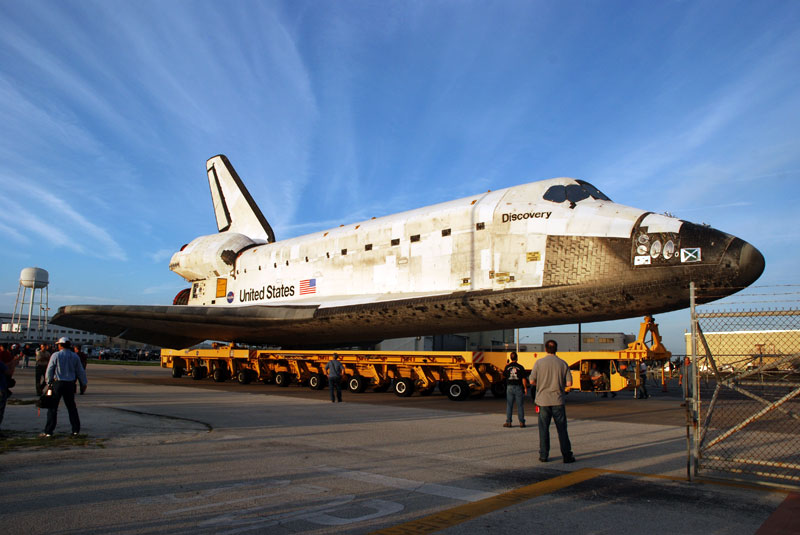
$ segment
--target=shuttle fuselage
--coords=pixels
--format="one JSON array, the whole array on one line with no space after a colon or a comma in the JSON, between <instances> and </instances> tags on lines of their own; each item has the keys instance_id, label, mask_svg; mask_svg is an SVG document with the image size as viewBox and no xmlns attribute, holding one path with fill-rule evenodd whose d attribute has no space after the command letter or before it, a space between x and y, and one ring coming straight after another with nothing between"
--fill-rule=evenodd
<instances>
[{"instance_id":1,"label":"shuttle fuselage","mask_svg":"<svg viewBox=\"0 0 800 535\"><path fill-rule=\"evenodd\" d=\"M714 229L612 202L589 183L568 178L550 179L494 191L277 242L274 233L226 158L218 155L208 161L207 168L219 233L194 239L171 258L170 268L192 284L173 307L134 307L116 311L85 305L63 308L53 321L74 325L82 315L84 327L125 328L116 334L138 339L179 341L181 346L207 339L282 345L331 344L407 336L596 321L652 314L687 307L690 281L701 289L700 302L724 297L754 282L765 268L762 255L747 242Z\"/></svg>"}]
</instances>

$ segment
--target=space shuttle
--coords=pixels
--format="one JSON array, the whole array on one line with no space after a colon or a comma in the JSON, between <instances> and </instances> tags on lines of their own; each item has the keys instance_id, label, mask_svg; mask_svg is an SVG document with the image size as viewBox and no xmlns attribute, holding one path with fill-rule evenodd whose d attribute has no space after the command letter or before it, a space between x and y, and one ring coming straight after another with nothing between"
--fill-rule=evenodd
<instances>
[{"instance_id":1,"label":"space shuttle","mask_svg":"<svg viewBox=\"0 0 800 535\"><path fill-rule=\"evenodd\" d=\"M748 242L710 227L618 204L587 182L570 178L556 178L524 184L280 241L226 156L218 155L207 160L207 173L218 233L195 238L172 256L169 268L191 284L168 306L72 305L61 307L51 323L165 347L185 348L206 340L289 347L334 346L402 337L602 321L654 314L689 307L689 282L697 284L699 304L721 298L745 288L760 276L765 266L763 255Z\"/></svg>"}]
</instances>

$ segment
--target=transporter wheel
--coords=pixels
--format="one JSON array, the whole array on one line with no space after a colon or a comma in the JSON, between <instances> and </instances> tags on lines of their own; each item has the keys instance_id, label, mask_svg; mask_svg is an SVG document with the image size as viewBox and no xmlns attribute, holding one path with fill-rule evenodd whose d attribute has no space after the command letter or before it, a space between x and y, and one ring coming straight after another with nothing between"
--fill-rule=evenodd
<instances>
[{"instance_id":1,"label":"transporter wheel","mask_svg":"<svg viewBox=\"0 0 800 535\"><path fill-rule=\"evenodd\" d=\"M347 384L349 390L354 393L360 393L364 391L367 385L367 381L363 376L353 375L349 380Z\"/></svg>"},{"instance_id":2,"label":"transporter wheel","mask_svg":"<svg viewBox=\"0 0 800 535\"><path fill-rule=\"evenodd\" d=\"M506 385L504 381L496 381L491 384L491 391L494 397L499 398L506 398Z\"/></svg>"},{"instance_id":3,"label":"transporter wheel","mask_svg":"<svg viewBox=\"0 0 800 535\"><path fill-rule=\"evenodd\" d=\"M291 379L291 375L287 372L277 372L274 379L276 385L282 387L287 387L290 383Z\"/></svg>"},{"instance_id":4,"label":"transporter wheel","mask_svg":"<svg viewBox=\"0 0 800 535\"><path fill-rule=\"evenodd\" d=\"M412 395L414 390L414 382L409 378L400 378L396 380L394 388L395 388L395 394L400 397L408 397Z\"/></svg>"},{"instance_id":5,"label":"transporter wheel","mask_svg":"<svg viewBox=\"0 0 800 535\"><path fill-rule=\"evenodd\" d=\"M324 374L313 374L308 381L308 385L311 389L316 390L320 390L324 388L326 382Z\"/></svg>"},{"instance_id":6,"label":"transporter wheel","mask_svg":"<svg viewBox=\"0 0 800 535\"><path fill-rule=\"evenodd\" d=\"M448 389L447 394L450 399L456 401L462 401L468 398L470 394L470 390L467 382L463 380L458 380L450 383Z\"/></svg>"},{"instance_id":7,"label":"transporter wheel","mask_svg":"<svg viewBox=\"0 0 800 535\"><path fill-rule=\"evenodd\" d=\"M184 374L184 370L183 367L177 366L179 367L173 366L172 373L172 377L175 378L180 378Z\"/></svg>"},{"instance_id":8,"label":"transporter wheel","mask_svg":"<svg viewBox=\"0 0 800 535\"><path fill-rule=\"evenodd\" d=\"M443 381L439 381L438 386L438 388L441 394L447 395L450 382L442 380Z\"/></svg>"},{"instance_id":9,"label":"transporter wheel","mask_svg":"<svg viewBox=\"0 0 800 535\"><path fill-rule=\"evenodd\" d=\"M201 380L206 377L207 372L207 368L203 366L194 366L191 371L191 375L194 380Z\"/></svg>"},{"instance_id":10,"label":"transporter wheel","mask_svg":"<svg viewBox=\"0 0 800 535\"><path fill-rule=\"evenodd\" d=\"M248 370L240 370L237 376L238 382L243 385L250 383L253 377L252 373Z\"/></svg>"},{"instance_id":11,"label":"transporter wheel","mask_svg":"<svg viewBox=\"0 0 800 535\"><path fill-rule=\"evenodd\" d=\"M215 382L223 382L226 380L227 376L226 370L218 367L214 370L213 374L213 378Z\"/></svg>"}]
</instances>

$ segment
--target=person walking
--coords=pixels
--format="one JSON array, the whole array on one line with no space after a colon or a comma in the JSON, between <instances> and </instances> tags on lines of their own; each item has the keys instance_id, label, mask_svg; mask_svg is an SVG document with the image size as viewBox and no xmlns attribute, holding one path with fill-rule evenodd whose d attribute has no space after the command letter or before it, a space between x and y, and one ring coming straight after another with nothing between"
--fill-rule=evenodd
<instances>
[{"instance_id":1,"label":"person walking","mask_svg":"<svg viewBox=\"0 0 800 535\"><path fill-rule=\"evenodd\" d=\"M55 402L52 407L48 409L47 420L44 430L39 436L46 437L52 437L57 423L57 414L59 402L63 398L69 417L72 430L72 436L77 436L80 431L80 422L77 407L75 402L76 380L80 382L80 394L84 393L87 386L87 379L85 371L78 357L71 349L71 341L66 337L61 337L57 343L59 350L51 356L45 375L47 383L53 383Z\"/></svg>"},{"instance_id":2,"label":"person walking","mask_svg":"<svg viewBox=\"0 0 800 535\"><path fill-rule=\"evenodd\" d=\"M506 396L507 402L506 421L503 426L507 428L512 427L512 415L515 402L517 406L519 424L521 428L525 428L524 403L524 394L527 387L527 374L525 368L518 363L518 356L516 352L512 351L509 357L511 361L506 366L503 371L503 376L506 382Z\"/></svg>"},{"instance_id":3,"label":"person walking","mask_svg":"<svg viewBox=\"0 0 800 535\"><path fill-rule=\"evenodd\" d=\"M538 425L539 433L539 461L547 462L549 458L550 442L550 435L549 431L551 419L555 421L563 463L570 463L575 462L567 429L567 421L565 407L565 388L572 385L571 373L568 364L556 355L557 343L553 340L548 340L545 344L546 356L536 361L530 376L530 384L536 386L535 404L539 407Z\"/></svg>"},{"instance_id":4,"label":"person walking","mask_svg":"<svg viewBox=\"0 0 800 535\"><path fill-rule=\"evenodd\" d=\"M35 383L37 396L41 396L44 390L46 371L50 360L51 354L47 345L43 343L36 352L35 363Z\"/></svg>"},{"instance_id":5,"label":"person walking","mask_svg":"<svg viewBox=\"0 0 800 535\"><path fill-rule=\"evenodd\" d=\"M326 370L328 378L331 402L342 402L341 383L342 377L344 373L344 368L339 359L338 353L334 353L332 359L326 365Z\"/></svg>"}]
</instances>

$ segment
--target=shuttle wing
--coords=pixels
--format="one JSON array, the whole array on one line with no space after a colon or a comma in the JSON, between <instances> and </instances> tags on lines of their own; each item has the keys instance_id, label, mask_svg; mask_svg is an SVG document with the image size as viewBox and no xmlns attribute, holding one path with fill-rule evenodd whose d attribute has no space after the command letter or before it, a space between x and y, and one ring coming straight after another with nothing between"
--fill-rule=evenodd
<instances>
[{"instance_id":1,"label":"shuttle wing","mask_svg":"<svg viewBox=\"0 0 800 535\"><path fill-rule=\"evenodd\" d=\"M294 325L313 319L318 305L298 306L250 306L230 308L221 308L190 306L139 306L117 305L72 305L60 308L52 320L54 324L147 343L163 347L188 347L206 340L229 340L234 341L251 337L253 332L263 328L275 329L284 324Z\"/></svg>"}]
</instances>

